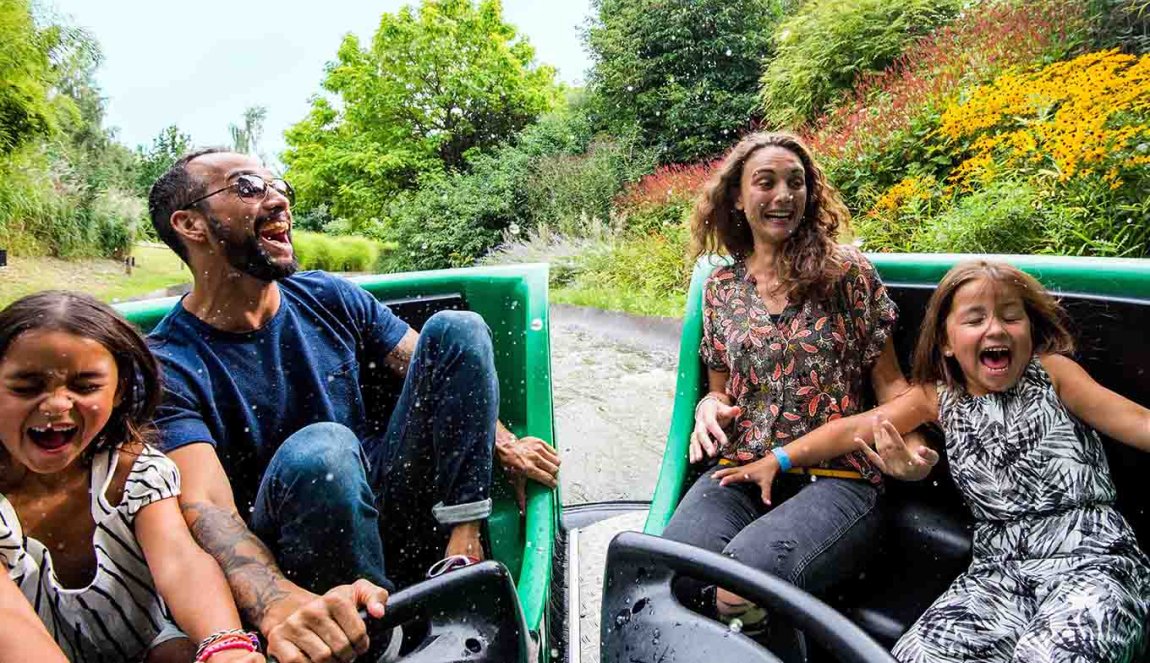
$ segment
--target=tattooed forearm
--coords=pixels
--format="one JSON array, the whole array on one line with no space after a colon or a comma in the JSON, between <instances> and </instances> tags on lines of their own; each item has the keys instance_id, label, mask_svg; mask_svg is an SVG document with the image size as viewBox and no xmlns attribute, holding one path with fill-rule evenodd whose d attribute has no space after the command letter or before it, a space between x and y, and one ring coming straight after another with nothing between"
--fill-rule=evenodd
<instances>
[{"instance_id":1,"label":"tattooed forearm","mask_svg":"<svg viewBox=\"0 0 1150 663\"><path fill-rule=\"evenodd\" d=\"M411 359L414 354L419 337L416 331L409 329L400 341L384 359L384 363L393 373L402 377L406 376Z\"/></svg>"},{"instance_id":2,"label":"tattooed forearm","mask_svg":"<svg viewBox=\"0 0 1150 663\"><path fill-rule=\"evenodd\" d=\"M221 567L230 586L238 608L249 623L259 625L272 604L288 596L292 585L282 574L269 550L248 528L235 512L221 508L209 502L197 502L180 505L189 524L192 534L201 547L213 557Z\"/></svg>"}]
</instances>

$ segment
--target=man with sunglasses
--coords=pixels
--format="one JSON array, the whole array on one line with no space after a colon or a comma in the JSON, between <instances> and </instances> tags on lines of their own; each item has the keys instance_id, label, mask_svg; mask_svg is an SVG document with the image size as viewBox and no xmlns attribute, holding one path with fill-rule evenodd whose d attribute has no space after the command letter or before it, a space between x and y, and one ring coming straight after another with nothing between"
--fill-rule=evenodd
<instances>
[{"instance_id":1,"label":"man with sunglasses","mask_svg":"<svg viewBox=\"0 0 1150 663\"><path fill-rule=\"evenodd\" d=\"M249 156L218 150L202 150L183 157L152 186L148 206L157 234L191 267L194 288L154 329L149 339L165 373L165 402L156 416L161 446L179 466L182 477L181 506L196 540L221 564L244 616L268 638L268 652L281 662L347 660L365 651L365 628L358 609L380 617L392 582L411 583L436 559L432 572L443 572L482 556L479 528L489 513L493 442L500 462L520 480L527 476L554 487L560 459L538 438L517 439L497 422L498 396L490 333L480 317L470 312L442 312L432 317L418 334L363 290L345 280L320 272L299 272L291 241L293 189ZM383 370L404 377L403 391L387 419L362 386Z\"/></svg>"}]
</instances>

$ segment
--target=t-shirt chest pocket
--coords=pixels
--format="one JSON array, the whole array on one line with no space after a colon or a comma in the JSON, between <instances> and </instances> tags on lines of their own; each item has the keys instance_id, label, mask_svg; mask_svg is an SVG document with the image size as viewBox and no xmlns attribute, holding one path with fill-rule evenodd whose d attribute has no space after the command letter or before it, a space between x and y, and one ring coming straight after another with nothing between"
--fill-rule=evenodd
<instances>
[{"instance_id":1,"label":"t-shirt chest pocket","mask_svg":"<svg viewBox=\"0 0 1150 663\"><path fill-rule=\"evenodd\" d=\"M359 368L357 359L350 359L330 370L323 376L324 382L321 387L331 402L336 403L358 403L360 394L359 383Z\"/></svg>"}]
</instances>

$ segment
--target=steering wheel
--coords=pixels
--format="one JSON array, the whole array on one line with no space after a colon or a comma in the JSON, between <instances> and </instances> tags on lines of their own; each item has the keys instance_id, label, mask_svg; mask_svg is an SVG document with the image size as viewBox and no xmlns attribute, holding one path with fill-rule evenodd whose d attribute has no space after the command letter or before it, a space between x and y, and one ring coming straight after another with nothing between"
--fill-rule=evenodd
<instances>
[{"instance_id":1,"label":"steering wheel","mask_svg":"<svg viewBox=\"0 0 1150 663\"><path fill-rule=\"evenodd\" d=\"M727 589L785 619L825 649L834 658L845 663L896 663L887 651L845 617L806 592L774 576L754 569L722 555L658 537L625 531L613 538L608 550L601 618L601 662L606 663L673 660L718 661L725 663L782 663L779 658L746 636L684 607L672 594L671 581L679 574Z\"/></svg>"},{"instance_id":2,"label":"steering wheel","mask_svg":"<svg viewBox=\"0 0 1150 663\"><path fill-rule=\"evenodd\" d=\"M500 562L486 561L421 582L389 596L384 617L377 619L369 617L362 611L373 646L369 654L359 660L374 663L382 652L378 646L389 641L394 627L403 626L405 646L396 661L407 663L528 663L528 631L515 588L509 573Z\"/></svg>"}]
</instances>

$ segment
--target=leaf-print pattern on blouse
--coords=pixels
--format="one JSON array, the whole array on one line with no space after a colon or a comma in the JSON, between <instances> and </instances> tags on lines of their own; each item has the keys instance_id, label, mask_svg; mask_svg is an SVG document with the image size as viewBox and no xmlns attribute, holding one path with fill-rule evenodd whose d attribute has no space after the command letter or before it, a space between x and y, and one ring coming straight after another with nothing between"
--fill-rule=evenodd
<instances>
[{"instance_id":1,"label":"leaf-print pattern on blouse","mask_svg":"<svg viewBox=\"0 0 1150 663\"><path fill-rule=\"evenodd\" d=\"M897 321L897 310L873 265L853 246L841 245L836 255L843 269L829 297L792 302L774 320L768 312L743 261L716 269L704 284L703 329L700 356L707 367L730 374L726 390L743 412L735 424L735 433L720 450L721 457L744 464L761 457L777 444L781 446L832 420L865 410L863 399L871 368L880 354ZM881 474L861 452L853 452L822 464L828 468L857 471L873 483L881 483Z\"/></svg>"}]
</instances>

